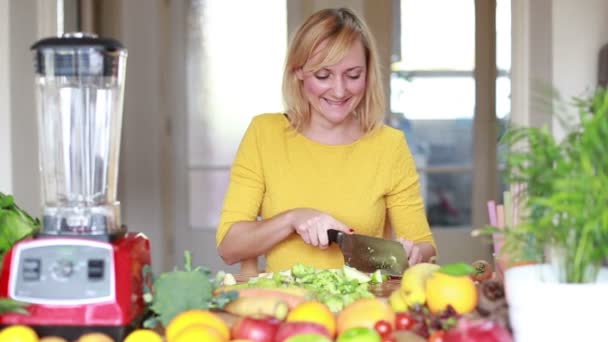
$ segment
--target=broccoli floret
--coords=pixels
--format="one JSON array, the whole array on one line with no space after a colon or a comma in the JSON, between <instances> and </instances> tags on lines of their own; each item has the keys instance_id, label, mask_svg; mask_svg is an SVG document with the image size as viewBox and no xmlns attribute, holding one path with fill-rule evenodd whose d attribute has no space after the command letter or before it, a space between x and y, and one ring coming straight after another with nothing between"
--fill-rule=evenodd
<instances>
[{"instance_id":1,"label":"broccoli floret","mask_svg":"<svg viewBox=\"0 0 608 342\"><path fill-rule=\"evenodd\" d=\"M153 279L153 293L148 292L145 299L146 303L153 314L144 324L145 327L153 327L159 321L166 327L171 320L181 312L191 309L206 309L223 308L225 304L235 299L238 293L234 292L226 292L214 297L213 293L216 288L215 281L218 277L212 275L208 269L203 267L192 267L191 255L190 251L185 251L184 254L185 261L183 270L177 269L170 272L163 273L158 277ZM150 272L148 264L143 271L145 276Z\"/></svg>"}]
</instances>

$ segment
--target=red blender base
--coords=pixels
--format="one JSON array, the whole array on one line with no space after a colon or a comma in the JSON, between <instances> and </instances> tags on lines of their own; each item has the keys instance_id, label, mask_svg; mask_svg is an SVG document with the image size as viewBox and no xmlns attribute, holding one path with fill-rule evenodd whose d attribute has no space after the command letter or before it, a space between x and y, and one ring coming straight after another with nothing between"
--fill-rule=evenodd
<instances>
[{"instance_id":1,"label":"red blender base","mask_svg":"<svg viewBox=\"0 0 608 342\"><path fill-rule=\"evenodd\" d=\"M87 332L101 332L113 337L117 342L123 340L130 331L140 326L146 311L142 296L144 281L142 270L145 265L150 265L150 254L149 241L142 233L128 233L110 242L99 241L83 238L59 237L47 237L30 239L16 244L4 257L2 271L0 278L0 296L30 303L27 308L31 315L11 314L0 315L0 325L24 324L33 327L40 336L61 336L72 341Z\"/></svg>"}]
</instances>

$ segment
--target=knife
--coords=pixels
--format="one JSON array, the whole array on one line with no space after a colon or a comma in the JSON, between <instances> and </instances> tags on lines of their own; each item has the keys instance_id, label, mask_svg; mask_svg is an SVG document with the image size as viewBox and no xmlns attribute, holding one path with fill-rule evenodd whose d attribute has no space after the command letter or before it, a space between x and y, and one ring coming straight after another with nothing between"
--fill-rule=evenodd
<instances>
[{"instance_id":1,"label":"knife","mask_svg":"<svg viewBox=\"0 0 608 342\"><path fill-rule=\"evenodd\" d=\"M347 234L341 231L330 229L328 231L328 238L330 243L336 243L340 248L344 257L345 264L356 269L363 272L372 273L378 270L385 274L392 276L401 277L403 273L409 264L405 250L401 243L396 241L356 234Z\"/></svg>"}]
</instances>

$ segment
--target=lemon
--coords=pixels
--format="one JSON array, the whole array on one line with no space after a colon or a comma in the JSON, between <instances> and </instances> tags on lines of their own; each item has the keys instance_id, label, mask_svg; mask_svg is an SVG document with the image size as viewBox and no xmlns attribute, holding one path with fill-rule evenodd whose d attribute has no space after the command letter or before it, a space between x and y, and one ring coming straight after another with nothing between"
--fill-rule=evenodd
<instances>
[{"instance_id":1,"label":"lemon","mask_svg":"<svg viewBox=\"0 0 608 342\"><path fill-rule=\"evenodd\" d=\"M191 325L205 325L215 329L219 334L222 339L226 341L230 339L230 331L224 320L212 312L207 310L195 309L191 309L183 312L174 317L167 326L165 334L168 342L173 342L179 332Z\"/></svg>"},{"instance_id":2,"label":"lemon","mask_svg":"<svg viewBox=\"0 0 608 342\"><path fill-rule=\"evenodd\" d=\"M154 331L147 329L137 329L130 333L124 341L125 342L163 342L162 338L159 334Z\"/></svg>"},{"instance_id":3,"label":"lemon","mask_svg":"<svg viewBox=\"0 0 608 342\"><path fill-rule=\"evenodd\" d=\"M3 329L0 333L0 342L37 342L39 339L37 333L31 328L27 326L23 325L14 325Z\"/></svg>"},{"instance_id":4,"label":"lemon","mask_svg":"<svg viewBox=\"0 0 608 342\"><path fill-rule=\"evenodd\" d=\"M317 301L308 301L300 304L293 308L288 314L286 318L286 322L294 322L299 321L316 323L324 326L332 337L336 335L336 318L327 305Z\"/></svg>"},{"instance_id":5,"label":"lemon","mask_svg":"<svg viewBox=\"0 0 608 342\"><path fill-rule=\"evenodd\" d=\"M188 326L181 330L178 334L173 337L173 342L224 342L228 339L224 339L217 330L213 328L206 325L200 324L194 324Z\"/></svg>"}]
</instances>

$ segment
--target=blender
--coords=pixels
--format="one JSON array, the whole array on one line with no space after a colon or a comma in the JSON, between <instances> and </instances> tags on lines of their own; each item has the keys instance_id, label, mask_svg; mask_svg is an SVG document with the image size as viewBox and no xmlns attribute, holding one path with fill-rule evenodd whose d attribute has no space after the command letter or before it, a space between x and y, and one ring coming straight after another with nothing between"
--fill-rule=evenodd
<instances>
[{"instance_id":1,"label":"blender","mask_svg":"<svg viewBox=\"0 0 608 342\"><path fill-rule=\"evenodd\" d=\"M127 51L120 42L83 33L73 33L40 40L31 47L34 55L39 145L39 159L43 212L41 232L36 237L16 243L5 255L0 276L0 295L27 303L30 315L10 314L0 315L0 325L23 324L33 327L40 336L61 336L74 340L83 333L92 331L105 333L120 341L142 321L145 310L142 294L144 282L141 269L150 263L149 240L141 233L128 232L120 217L120 205L116 198Z\"/></svg>"}]
</instances>

